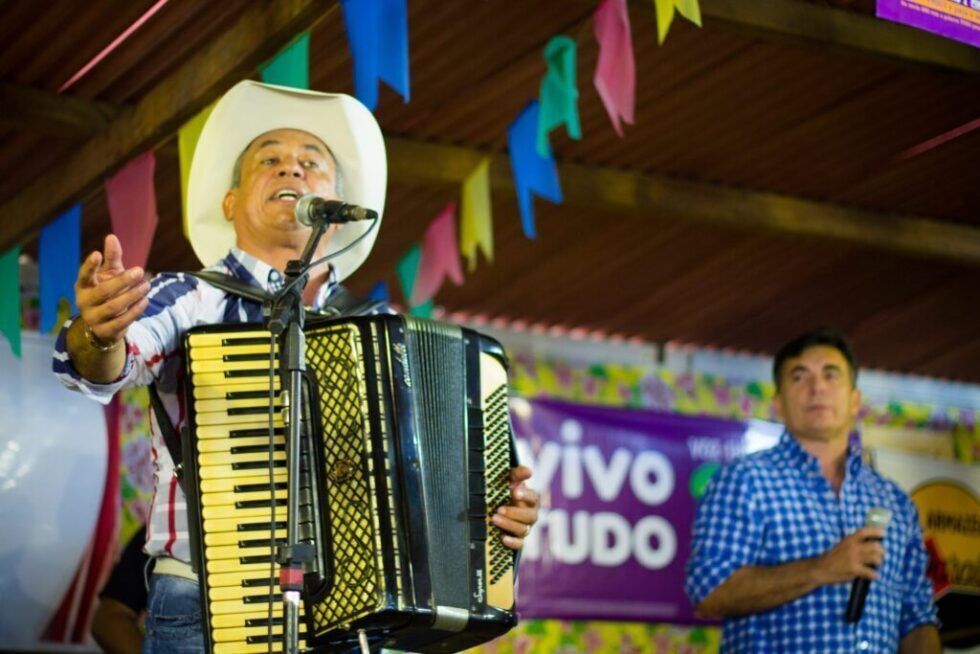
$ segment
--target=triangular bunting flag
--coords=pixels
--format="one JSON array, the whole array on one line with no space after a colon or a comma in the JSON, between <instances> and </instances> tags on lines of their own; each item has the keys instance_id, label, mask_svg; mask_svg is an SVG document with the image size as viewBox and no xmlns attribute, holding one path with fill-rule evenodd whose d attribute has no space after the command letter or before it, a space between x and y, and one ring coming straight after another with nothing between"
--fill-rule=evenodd
<instances>
[{"instance_id":1,"label":"triangular bunting flag","mask_svg":"<svg viewBox=\"0 0 980 654\"><path fill-rule=\"evenodd\" d=\"M467 259L467 267L469 271L475 270L477 263L477 246L481 250L488 261L493 261L493 238L489 172L490 159L485 157L463 183L460 215L460 251Z\"/></svg>"},{"instance_id":2,"label":"triangular bunting flag","mask_svg":"<svg viewBox=\"0 0 980 654\"><path fill-rule=\"evenodd\" d=\"M390 302L390 297L387 282L383 281L378 281L371 289L368 296L370 299L387 303Z\"/></svg>"},{"instance_id":3,"label":"triangular bunting flag","mask_svg":"<svg viewBox=\"0 0 980 654\"><path fill-rule=\"evenodd\" d=\"M181 189L181 209L183 218L184 236L188 235L186 217L187 185L194 152L202 130L216 103L213 103L182 125L178 132L178 147Z\"/></svg>"},{"instance_id":4,"label":"triangular bunting flag","mask_svg":"<svg viewBox=\"0 0 980 654\"><path fill-rule=\"evenodd\" d=\"M105 189L113 233L117 236L122 247L124 267L145 266L153 239L158 220L154 182L155 156L153 151L149 151L131 161L123 168L105 182Z\"/></svg>"},{"instance_id":5,"label":"triangular bunting flag","mask_svg":"<svg viewBox=\"0 0 980 654\"><path fill-rule=\"evenodd\" d=\"M683 16L701 28L701 14L698 0L654 0L657 20L658 34L658 40L662 45L670 28L675 13L675 9Z\"/></svg>"},{"instance_id":6,"label":"triangular bunting flag","mask_svg":"<svg viewBox=\"0 0 980 654\"><path fill-rule=\"evenodd\" d=\"M508 142L524 232L528 238L536 238L536 229L533 205L533 195L539 195L555 203L561 203L563 199L556 164L550 153L545 158L539 155L536 148L536 138L539 108L538 101L531 101L508 129Z\"/></svg>"},{"instance_id":7,"label":"triangular bunting flag","mask_svg":"<svg viewBox=\"0 0 980 654\"><path fill-rule=\"evenodd\" d=\"M407 0L342 0L345 25L350 49L354 64L355 96L372 111L376 108L378 97L378 79L384 81L408 102L410 98L407 15Z\"/></svg>"},{"instance_id":8,"label":"triangular bunting flag","mask_svg":"<svg viewBox=\"0 0 980 654\"><path fill-rule=\"evenodd\" d=\"M303 89L309 89L309 47L310 35L307 31L298 37L266 64L260 68L261 78L264 83Z\"/></svg>"},{"instance_id":9,"label":"triangular bunting flag","mask_svg":"<svg viewBox=\"0 0 980 654\"><path fill-rule=\"evenodd\" d=\"M409 250L396 264L396 271L405 301L409 308L409 314L431 319L433 311L433 304L431 300L419 306L411 306L411 300L417 277L421 259L422 249L420 244L415 244Z\"/></svg>"},{"instance_id":10,"label":"triangular bunting flag","mask_svg":"<svg viewBox=\"0 0 980 654\"><path fill-rule=\"evenodd\" d=\"M43 228L40 235L38 264L40 288L40 332L50 332L57 321L59 301L63 298L70 302L72 314L77 310L74 303L74 284L77 278L80 261L80 239L81 205L76 204Z\"/></svg>"},{"instance_id":11,"label":"triangular bunting flag","mask_svg":"<svg viewBox=\"0 0 980 654\"><path fill-rule=\"evenodd\" d=\"M620 120L630 124L634 123L635 91L635 63L629 19L626 0L603 0L594 15L594 30L596 39L599 45L599 55L594 77L594 84L616 131L622 138L623 132Z\"/></svg>"},{"instance_id":12,"label":"triangular bunting flag","mask_svg":"<svg viewBox=\"0 0 980 654\"><path fill-rule=\"evenodd\" d=\"M549 135L552 130L561 125L565 125L568 135L574 139L581 139L581 131L577 107L578 95L576 80L576 42L564 34L552 38L545 47L544 55L547 65L547 71L540 85L539 98L540 106L537 135L537 153L544 158L550 153Z\"/></svg>"},{"instance_id":13,"label":"triangular bunting flag","mask_svg":"<svg viewBox=\"0 0 980 654\"><path fill-rule=\"evenodd\" d=\"M21 357L21 335L20 326L21 310L19 260L20 248L16 246L0 255L0 334L6 338L15 356Z\"/></svg>"},{"instance_id":14,"label":"triangular bunting flag","mask_svg":"<svg viewBox=\"0 0 980 654\"><path fill-rule=\"evenodd\" d=\"M458 251L456 221L456 201L448 204L432 222L427 229L423 241L423 247L418 276L413 289L412 304L419 305L435 296L447 275L457 286L463 284L463 276Z\"/></svg>"}]
</instances>

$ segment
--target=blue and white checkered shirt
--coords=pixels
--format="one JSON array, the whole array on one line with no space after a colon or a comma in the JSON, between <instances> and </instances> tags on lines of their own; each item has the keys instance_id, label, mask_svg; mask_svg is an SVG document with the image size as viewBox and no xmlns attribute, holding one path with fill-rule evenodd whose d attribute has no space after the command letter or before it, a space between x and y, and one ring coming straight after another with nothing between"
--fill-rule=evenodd
<instances>
[{"instance_id":1,"label":"blue and white checkered shirt","mask_svg":"<svg viewBox=\"0 0 980 654\"><path fill-rule=\"evenodd\" d=\"M261 304L225 292L193 276L182 273L165 273L153 278L148 296L149 303L141 317L131 325L126 334L127 359L123 373L117 381L107 384L95 384L82 377L74 367L67 353L65 335L71 320L67 321L56 340L52 371L63 384L106 405L119 389L156 383L162 403L178 433L186 418L183 378L182 336L194 326L222 323L262 323ZM157 420L151 409L150 430L155 479L154 493L147 529L146 552L154 557L163 556L190 562L190 553L186 502L174 472L174 465L161 434ZM279 271L240 249L233 248L225 258L208 269L226 274L270 292L280 291L285 280ZM313 309L323 308L338 285L332 267L326 281L318 290Z\"/></svg>"},{"instance_id":2,"label":"blue and white checkered shirt","mask_svg":"<svg viewBox=\"0 0 980 654\"><path fill-rule=\"evenodd\" d=\"M724 469L713 479L699 505L693 531L692 553L687 565L686 591L695 606L739 568L746 566L773 566L818 556L836 545L843 537L863 527L869 507L885 507L893 513L883 544L886 552L879 578L871 584L860 622L848 625L844 618L851 582L824 586L770 611L724 620L722 653L770 652L836 654L897 652L900 638L919 625L937 622L931 586L925 575L927 556L916 508L904 491L861 462L859 448L852 448L847 457L845 479L838 497L821 472L817 460L786 432L774 448L744 457Z\"/></svg>"}]
</instances>

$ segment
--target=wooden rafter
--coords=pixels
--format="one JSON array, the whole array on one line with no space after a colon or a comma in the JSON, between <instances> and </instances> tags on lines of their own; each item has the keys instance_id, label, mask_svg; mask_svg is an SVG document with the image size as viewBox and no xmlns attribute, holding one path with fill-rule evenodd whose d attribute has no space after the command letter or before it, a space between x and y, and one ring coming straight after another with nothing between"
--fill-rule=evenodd
<instances>
[{"instance_id":1,"label":"wooden rafter","mask_svg":"<svg viewBox=\"0 0 980 654\"><path fill-rule=\"evenodd\" d=\"M44 174L0 207L0 252L31 237L52 217L100 184L104 178L133 157L171 138L180 125L238 80L251 75L260 64L272 56L297 34L311 27L328 13L337 8L337 3L326 0L277 0L273 2L252 3L237 22L226 32L199 51L147 93L135 106L123 108L103 129L97 125L89 133L96 133L60 165ZM49 104L44 116L48 123L67 116L89 126L104 109L84 110L80 100L74 99L60 105ZM5 107L0 114L8 115Z\"/></svg>"},{"instance_id":2,"label":"wooden rafter","mask_svg":"<svg viewBox=\"0 0 980 654\"><path fill-rule=\"evenodd\" d=\"M709 223L740 229L841 240L914 255L980 264L980 229L914 216L886 215L778 194L684 181L611 169L570 164L559 164L559 173L566 205L628 212L665 218ZM388 138L389 177L400 182L439 183L461 182L486 154L476 150ZM491 163L491 183L495 189L514 189L510 163L506 156L495 155Z\"/></svg>"},{"instance_id":3,"label":"wooden rafter","mask_svg":"<svg viewBox=\"0 0 980 654\"><path fill-rule=\"evenodd\" d=\"M799 0L699 0L705 26L730 29L764 38L807 44L909 64L974 74L980 73L980 49L920 30L863 14Z\"/></svg>"},{"instance_id":4,"label":"wooden rafter","mask_svg":"<svg viewBox=\"0 0 980 654\"><path fill-rule=\"evenodd\" d=\"M708 223L749 230L834 239L915 255L980 264L980 229L914 216L886 215L782 195L672 179L603 168L560 163L559 172L567 204ZM387 138L390 179L405 184L460 183L487 153L474 149L417 142L406 138ZM104 104L87 105L78 100L63 104L60 95L33 91L28 92L8 86L4 97L31 97L35 105L34 115L44 116L44 125L63 134L74 130L80 138L99 130L105 115L127 115L131 110ZM492 183L495 189L514 190L510 161L503 155L492 156ZM24 215L39 216L42 209L24 203L18 195L0 210L17 203L27 208ZM16 239L15 231L0 227L4 239ZM19 241L0 239L0 251ZM163 149L169 154L176 153L170 142L163 141ZM36 119L31 118L20 126L31 127ZM1 104L0 114L13 115ZM22 240L30 234L20 229Z\"/></svg>"}]
</instances>

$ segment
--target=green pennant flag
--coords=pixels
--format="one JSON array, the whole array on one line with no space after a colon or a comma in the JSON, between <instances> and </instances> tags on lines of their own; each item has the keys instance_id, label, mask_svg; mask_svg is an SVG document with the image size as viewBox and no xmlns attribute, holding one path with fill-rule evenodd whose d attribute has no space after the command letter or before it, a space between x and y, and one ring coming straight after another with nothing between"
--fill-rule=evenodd
<instances>
[{"instance_id":1,"label":"green pennant flag","mask_svg":"<svg viewBox=\"0 0 980 654\"><path fill-rule=\"evenodd\" d=\"M405 301L410 314L418 317L431 319L433 315L434 304L431 299L417 306L409 306L421 262L422 250L421 244L417 243L411 247L407 253L402 257L396 265L396 271Z\"/></svg>"},{"instance_id":2,"label":"green pennant flag","mask_svg":"<svg viewBox=\"0 0 980 654\"><path fill-rule=\"evenodd\" d=\"M575 140L581 139L581 131L577 107L578 95L576 79L576 42L566 35L559 35L552 38L547 44L544 51L544 57L547 63L547 71L541 83L539 94L539 103L540 107L537 129L537 153L542 157L550 156L549 133L560 125L565 125L568 135Z\"/></svg>"},{"instance_id":3,"label":"green pennant flag","mask_svg":"<svg viewBox=\"0 0 980 654\"><path fill-rule=\"evenodd\" d=\"M0 332L9 342L14 355L21 358L20 308L19 245L15 247L0 256Z\"/></svg>"},{"instance_id":4,"label":"green pennant flag","mask_svg":"<svg viewBox=\"0 0 980 654\"><path fill-rule=\"evenodd\" d=\"M303 89L309 89L309 32L305 32L292 42L271 60L260 68L262 81L266 83Z\"/></svg>"}]
</instances>

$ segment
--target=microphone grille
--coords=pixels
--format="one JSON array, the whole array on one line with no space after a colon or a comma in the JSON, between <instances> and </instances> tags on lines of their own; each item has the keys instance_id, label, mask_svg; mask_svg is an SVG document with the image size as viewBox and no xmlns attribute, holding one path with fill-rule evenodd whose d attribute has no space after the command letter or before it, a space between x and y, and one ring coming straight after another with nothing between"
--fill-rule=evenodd
<instances>
[{"instance_id":1,"label":"microphone grille","mask_svg":"<svg viewBox=\"0 0 980 654\"><path fill-rule=\"evenodd\" d=\"M311 216L313 204L319 197L311 192L302 196L297 202L294 212L297 221L306 226L312 226L313 222Z\"/></svg>"},{"instance_id":2,"label":"microphone grille","mask_svg":"<svg viewBox=\"0 0 980 654\"><path fill-rule=\"evenodd\" d=\"M890 510L880 507L871 507L866 516L865 527L878 527L883 529L887 528L892 516L892 514Z\"/></svg>"}]
</instances>

